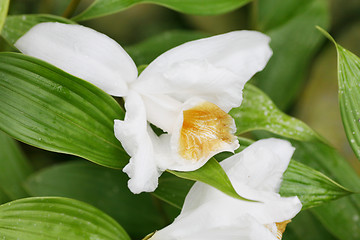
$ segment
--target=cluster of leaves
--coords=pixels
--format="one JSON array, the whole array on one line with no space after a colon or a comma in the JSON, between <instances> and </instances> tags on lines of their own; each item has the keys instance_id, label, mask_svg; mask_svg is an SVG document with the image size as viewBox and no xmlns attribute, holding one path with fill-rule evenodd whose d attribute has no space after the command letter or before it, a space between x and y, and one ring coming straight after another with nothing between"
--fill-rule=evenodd
<instances>
[{"instance_id":1,"label":"cluster of leaves","mask_svg":"<svg viewBox=\"0 0 360 240\"><path fill-rule=\"evenodd\" d=\"M167 171L160 179L158 189L153 193L144 193L136 196L130 193L126 186L127 178L121 170L127 163L129 158L113 134L113 119L124 119L124 110L113 98L91 84L66 73L45 62L15 52L0 52L0 131L0 145L3 149L0 153L0 203L6 203L0 206L0 238L19 239L45 239L56 238L60 234L65 239L122 239L139 238L169 223L177 215L186 195L194 181L202 181L234 197L239 198L225 173L218 162L230 155L224 153L217 155L201 168L192 172ZM299 239L295 233L306 229L316 222L320 227L312 230L316 239L358 239L360 232L358 221L360 213L360 196L353 193L359 190L360 180L356 173L340 155L320 136L303 122L285 114L279 109L286 109L295 99L311 59L324 39L314 26L319 25L328 29L329 17L326 0L276 1L259 0L254 3L256 29L266 33L272 38L271 47L275 53L265 70L254 79L255 85L247 84L244 90L244 100L241 106L229 112L237 124L237 135L258 130L257 136L273 135L290 140L297 150L284 176L280 192L282 196L299 196L304 209L311 209L299 216L299 224L290 227L291 239ZM97 0L84 11L71 20L53 15L7 15L9 0L0 2L0 24L1 36L12 46L17 39L37 23L53 21L68 23L91 19L121 11L143 2L161 5L186 14L214 15L228 12L244 5L251 0L210 0L174 1L153 0L149 1ZM341 112L346 132L350 143L358 157L360 151L359 114L360 59L334 42L339 56L339 88ZM149 63L161 53L184 42L206 36L198 32L186 31L172 31L157 36L135 45L125 48L138 66ZM14 139L45 150L73 155L88 160L94 163L77 160L63 163L35 172L30 162L23 154ZM239 137L241 149L251 144L252 140ZM293 42L287 41L290 37L297 40ZM330 202L341 197L345 198Z\"/></svg>"}]
</instances>

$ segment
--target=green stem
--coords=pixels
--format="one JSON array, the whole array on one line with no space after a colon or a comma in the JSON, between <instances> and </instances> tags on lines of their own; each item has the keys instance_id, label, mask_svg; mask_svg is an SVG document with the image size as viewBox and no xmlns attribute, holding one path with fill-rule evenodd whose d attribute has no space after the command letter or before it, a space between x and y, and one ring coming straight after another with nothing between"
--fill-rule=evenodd
<instances>
[{"instance_id":1,"label":"green stem","mask_svg":"<svg viewBox=\"0 0 360 240\"><path fill-rule=\"evenodd\" d=\"M81 0L72 0L64 12L63 15L64 18L70 18L74 13Z\"/></svg>"}]
</instances>

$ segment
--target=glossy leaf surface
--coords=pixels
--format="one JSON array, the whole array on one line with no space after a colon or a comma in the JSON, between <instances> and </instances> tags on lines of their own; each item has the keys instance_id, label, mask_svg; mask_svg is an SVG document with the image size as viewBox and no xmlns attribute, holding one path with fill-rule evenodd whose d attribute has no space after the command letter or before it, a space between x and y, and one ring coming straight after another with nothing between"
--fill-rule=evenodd
<instances>
[{"instance_id":1,"label":"glossy leaf surface","mask_svg":"<svg viewBox=\"0 0 360 240\"><path fill-rule=\"evenodd\" d=\"M186 179L196 181L200 181L210 185L231 196L243 200L252 200L250 199L245 199L237 194L225 172L217 161L213 157L202 167L194 171L189 172L167 171L177 176Z\"/></svg>"},{"instance_id":2,"label":"glossy leaf surface","mask_svg":"<svg viewBox=\"0 0 360 240\"><path fill-rule=\"evenodd\" d=\"M336 47L338 56L338 76L339 94L340 108L341 116L346 135L351 146L354 152L358 159L360 159L360 61L359 57L355 55L338 44L328 35L328 36L334 43ZM328 34L325 31L324 34Z\"/></svg>"},{"instance_id":3,"label":"glossy leaf surface","mask_svg":"<svg viewBox=\"0 0 360 240\"><path fill-rule=\"evenodd\" d=\"M280 194L283 196L293 196L297 195L301 201L303 205L303 209L312 207L323 204L332 200L351 194L352 192L346 189L323 174L299 162L292 160L289 165L283 176L283 181L281 185Z\"/></svg>"},{"instance_id":4,"label":"glossy leaf surface","mask_svg":"<svg viewBox=\"0 0 360 240\"><path fill-rule=\"evenodd\" d=\"M140 239L155 229L159 229L165 226L166 222L162 217L154 199L148 193L136 194L131 193L127 187L128 176L120 170L111 169L85 162L76 161L57 165L40 171L32 175L26 182L25 187L32 196L58 196L71 198L86 202L100 209L112 217L123 226L132 238Z\"/></svg>"},{"instance_id":5,"label":"glossy leaf surface","mask_svg":"<svg viewBox=\"0 0 360 240\"><path fill-rule=\"evenodd\" d=\"M113 131L113 119L122 119L124 115L123 111L113 98L93 85L66 73L45 62L20 54L10 53L0 53L0 129L17 139L26 143L46 150L76 155L105 166L116 168L122 168L128 162L128 157L115 137Z\"/></svg>"},{"instance_id":6,"label":"glossy leaf surface","mask_svg":"<svg viewBox=\"0 0 360 240\"><path fill-rule=\"evenodd\" d=\"M279 110L268 96L258 88L250 84L246 84L243 93L243 101L240 107L231 110L230 114L235 120L237 128L236 134L240 134L246 132L254 130L265 130L286 137L303 141L308 141L313 139L320 138L317 133L316 133L304 123L299 120L289 116Z\"/></svg>"},{"instance_id":7,"label":"glossy leaf surface","mask_svg":"<svg viewBox=\"0 0 360 240\"><path fill-rule=\"evenodd\" d=\"M88 204L68 198L45 197L43 198L27 198L11 202L0 206L0 238L5 239L32 240L67 239L87 240L92 239L111 240L115 239L124 240L130 240L129 236L117 222L104 213Z\"/></svg>"}]
</instances>

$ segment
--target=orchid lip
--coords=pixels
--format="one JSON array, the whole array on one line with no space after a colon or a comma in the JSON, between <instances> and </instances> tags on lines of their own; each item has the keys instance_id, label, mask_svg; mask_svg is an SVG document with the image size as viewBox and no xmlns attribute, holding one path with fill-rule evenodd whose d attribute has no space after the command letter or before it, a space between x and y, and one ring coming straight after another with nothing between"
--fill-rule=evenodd
<instances>
[{"instance_id":1,"label":"orchid lip","mask_svg":"<svg viewBox=\"0 0 360 240\"><path fill-rule=\"evenodd\" d=\"M236 139L234 135L234 122L230 115L229 115L214 104L206 101L204 101L189 109L183 111L183 120L179 142L179 154L184 158L188 160L193 160L197 161L201 159L206 158L212 153L235 141Z\"/></svg>"}]
</instances>

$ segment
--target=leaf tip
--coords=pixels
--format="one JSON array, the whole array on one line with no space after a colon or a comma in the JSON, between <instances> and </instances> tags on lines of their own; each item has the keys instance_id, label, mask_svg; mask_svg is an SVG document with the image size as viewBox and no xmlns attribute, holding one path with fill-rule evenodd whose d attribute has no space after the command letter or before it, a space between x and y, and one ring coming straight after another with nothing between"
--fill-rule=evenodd
<instances>
[{"instance_id":1,"label":"leaf tip","mask_svg":"<svg viewBox=\"0 0 360 240\"><path fill-rule=\"evenodd\" d=\"M335 44L336 47L337 45L337 44L333 37L325 30L319 26L317 25L315 26L317 30L318 30L327 38Z\"/></svg>"}]
</instances>

